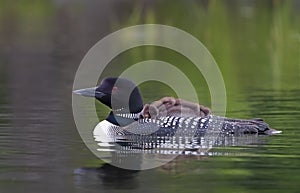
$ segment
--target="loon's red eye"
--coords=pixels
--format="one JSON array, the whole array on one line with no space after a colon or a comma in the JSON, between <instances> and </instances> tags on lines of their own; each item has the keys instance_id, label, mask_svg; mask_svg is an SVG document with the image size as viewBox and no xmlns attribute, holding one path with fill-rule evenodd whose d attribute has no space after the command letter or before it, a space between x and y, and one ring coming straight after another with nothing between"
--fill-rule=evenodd
<instances>
[{"instance_id":1,"label":"loon's red eye","mask_svg":"<svg viewBox=\"0 0 300 193\"><path fill-rule=\"evenodd\" d=\"M112 90L112 94L114 94L118 92L118 87L116 86L114 86Z\"/></svg>"}]
</instances>

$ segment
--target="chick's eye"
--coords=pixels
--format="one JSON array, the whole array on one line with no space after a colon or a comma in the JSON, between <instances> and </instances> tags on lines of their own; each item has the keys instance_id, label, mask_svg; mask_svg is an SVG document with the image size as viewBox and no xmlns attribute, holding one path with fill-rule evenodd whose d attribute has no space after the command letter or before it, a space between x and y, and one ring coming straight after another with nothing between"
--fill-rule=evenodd
<instances>
[{"instance_id":1,"label":"chick's eye","mask_svg":"<svg viewBox=\"0 0 300 193\"><path fill-rule=\"evenodd\" d=\"M118 92L118 87L114 86L112 90L112 94L114 94Z\"/></svg>"}]
</instances>

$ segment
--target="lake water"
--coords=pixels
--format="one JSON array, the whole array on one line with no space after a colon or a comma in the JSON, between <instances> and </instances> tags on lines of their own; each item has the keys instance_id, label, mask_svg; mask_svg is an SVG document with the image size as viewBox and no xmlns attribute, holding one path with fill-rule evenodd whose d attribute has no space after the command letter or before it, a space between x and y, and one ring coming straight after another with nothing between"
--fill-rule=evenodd
<instances>
[{"instance_id":1,"label":"lake water","mask_svg":"<svg viewBox=\"0 0 300 193\"><path fill-rule=\"evenodd\" d=\"M140 4L123 1L108 2L88 1L84 3L77 1L30 1L18 3L0 1L0 170L0 192L10 193L23 192L85 192L253 192L299 192L300 184L300 136L299 132L300 116L300 36L299 5L298 1L268 1L264 3L260 1L230 1L223 3L216 1L206 1L202 3L180 2L170 5L168 13L164 11L169 2L164 3L144 1ZM72 87L75 74L81 60L90 47L107 34L123 27L143 23L161 23L178 27L191 33L204 43L215 58L224 77L227 93L227 109L226 116L242 118L261 117L274 128L282 130L282 134L274 136L261 136L250 142L243 145L212 148L208 155L181 155L169 163L157 168L143 171L123 170L106 164L89 151L79 135L73 120L72 109ZM178 54L158 48L156 52L151 52L152 48L140 51L133 49L115 58L101 76L115 76L131 65L142 60L153 58L170 62L189 75L204 104L210 106L209 91L202 77L198 77L194 72L189 61ZM174 93L171 89L156 82L151 82L140 85L146 103ZM102 105L96 104L100 119L104 119L109 111Z\"/></svg>"}]
</instances>

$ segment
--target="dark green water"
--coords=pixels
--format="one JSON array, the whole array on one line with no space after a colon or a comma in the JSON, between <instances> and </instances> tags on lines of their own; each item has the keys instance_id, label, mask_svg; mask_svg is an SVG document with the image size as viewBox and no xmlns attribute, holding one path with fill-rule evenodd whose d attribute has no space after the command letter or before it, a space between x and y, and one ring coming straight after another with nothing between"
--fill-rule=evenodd
<instances>
[{"instance_id":1,"label":"dark green water","mask_svg":"<svg viewBox=\"0 0 300 193\"><path fill-rule=\"evenodd\" d=\"M3 0L0 3L0 192L10 193L23 192L196 192L299 192L300 184L300 136L299 132L300 116L300 1L163 1L84 1L21 1L17 3ZM99 40L106 35L123 27L143 23L159 23L178 27L192 34L205 44L216 60L224 77L227 93L227 116L245 118L261 117L273 127L284 132L280 135L260 138L264 143L236 147L216 148L211 151L222 153L211 156L181 156L172 162L159 168L137 172L125 171L107 166L89 151L78 134L72 115L72 86L75 73L85 53ZM190 76L204 105L210 105L210 96L204 80L195 73L189 60L167 49L148 47L140 49L133 49L123 53L114 60L101 76L115 76L134 63L148 59L168 61ZM174 94L170 88L153 82L140 85L146 102L152 101L164 96ZM100 118L104 119L109 110L99 104Z\"/></svg>"}]
</instances>

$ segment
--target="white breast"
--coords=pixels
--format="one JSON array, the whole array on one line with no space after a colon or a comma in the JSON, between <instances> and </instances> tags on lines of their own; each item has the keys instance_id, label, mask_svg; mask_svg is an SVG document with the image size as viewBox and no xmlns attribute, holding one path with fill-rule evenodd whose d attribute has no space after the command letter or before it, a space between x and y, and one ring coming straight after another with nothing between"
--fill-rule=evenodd
<instances>
[{"instance_id":1,"label":"white breast","mask_svg":"<svg viewBox=\"0 0 300 193\"><path fill-rule=\"evenodd\" d=\"M123 133L119 133L121 132L120 127L117 126L113 124L106 120L104 120L97 124L97 125L94 129L93 134L95 138L95 141L102 142L112 142L115 140L111 137L114 136L115 136L119 134L121 135Z\"/></svg>"}]
</instances>

